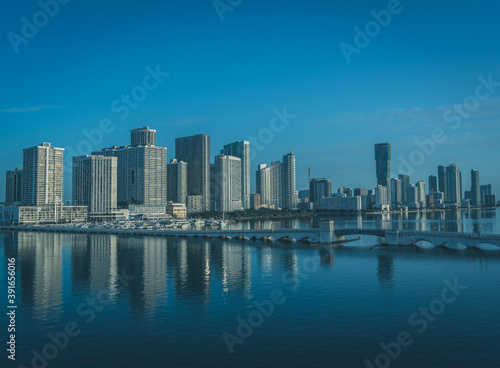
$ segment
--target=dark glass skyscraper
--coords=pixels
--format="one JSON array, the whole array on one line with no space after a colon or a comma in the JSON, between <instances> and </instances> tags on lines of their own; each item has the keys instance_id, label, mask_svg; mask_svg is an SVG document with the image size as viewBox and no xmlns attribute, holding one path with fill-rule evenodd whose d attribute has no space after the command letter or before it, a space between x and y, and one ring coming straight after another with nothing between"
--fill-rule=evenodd
<instances>
[{"instance_id":1,"label":"dark glass skyscraper","mask_svg":"<svg viewBox=\"0 0 500 368\"><path fill-rule=\"evenodd\" d=\"M383 143L381 144L376 144L375 147L376 172L377 180L377 185L381 185L390 188L391 159L391 145L388 143Z\"/></svg>"},{"instance_id":2,"label":"dark glass skyscraper","mask_svg":"<svg viewBox=\"0 0 500 368\"><path fill-rule=\"evenodd\" d=\"M210 211L210 138L206 133L192 136L176 138L175 143L176 160L188 163L187 188L187 196L202 196L202 207L204 211Z\"/></svg>"},{"instance_id":3,"label":"dark glass skyscraper","mask_svg":"<svg viewBox=\"0 0 500 368\"><path fill-rule=\"evenodd\" d=\"M23 168L17 168L14 170L10 170L6 172L6 202L8 203L21 202L22 180L22 176Z\"/></svg>"},{"instance_id":4,"label":"dark glass skyscraper","mask_svg":"<svg viewBox=\"0 0 500 368\"><path fill-rule=\"evenodd\" d=\"M448 202L448 187L447 182L448 184L447 177L447 170L446 166L442 165L438 166L438 176L439 192L445 193L444 194L444 198L445 202Z\"/></svg>"},{"instance_id":5,"label":"dark glass skyscraper","mask_svg":"<svg viewBox=\"0 0 500 368\"><path fill-rule=\"evenodd\" d=\"M400 174L398 177L401 181L401 195L403 204L407 204L409 202L408 193L408 187L410 184L410 179L409 175L404 174Z\"/></svg>"},{"instance_id":6,"label":"dark glass skyscraper","mask_svg":"<svg viewBox=\"0 0 500 368\"><path fill-rule=\"evenodd\" d=\"M438 188L437 179L438 178L434 175L430 175L428 179L429 183L429 192L432 193L436 192Z\"/></svg>"},{"instance_id":7,"label":"dark glass skyscraper","mask_svg":"<svg viewBox=\"0 0 500 368\"><path fill-rule=\"evenodd\" d=\"M472 206L477 207L481 207L481 195L480 182L479 171L474 169L472 170L471 171L471 198Z\"/></svg>"},{"instance_id":8,"label":"dark glass skyscraper","mask_svg":"<svg viewBox=\"0 0 500 368\"><path fill-rule=\"evenodd\" d=\"M314 209L320 209L320 204L321 198L326 197L332 197L332 182L324 177L320 179L311 179L310 183L309 196L309 201L314 203Z\"/></svg>"}]
</instances>

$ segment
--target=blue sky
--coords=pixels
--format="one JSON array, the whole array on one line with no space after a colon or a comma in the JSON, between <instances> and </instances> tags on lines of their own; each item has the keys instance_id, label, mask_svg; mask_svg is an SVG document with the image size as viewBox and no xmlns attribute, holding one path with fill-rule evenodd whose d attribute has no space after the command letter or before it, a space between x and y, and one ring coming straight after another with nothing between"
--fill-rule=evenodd
<instances>
[{"instance_id":1,"label":"blue sky","mask_svg":"<svg viewBox=\"0 0 500 368\"><path fill-rule=\"evenodd\" d=\"M291 150L297 157L297 189L307 188L307 169L311 167L312 177L330 177L336 188L344 186L373 188L376 184L373 144L390 141L393 153L393 177L398 174L404 160L415 162L410 171L412 183L437 173L437 165L456 163L462 168L465 188L470 185L470 169L480 169L482 184L492 183L495 191L500 195L499 146L500 87L496 86L476 106L473 99L481 77L500 82L499 4L491 1L402 1L389 23L370 39L370 43L347 61L339 45L344 42L354 46L355 27L363 28L374 19L370 12L388 10L388 1L264 0L220 1L226 4L237 4L220 19L212 0L152 1L70 1L59 8L27 43L13 45L8 34L22 36L23 19L44 21L38 2L24 0L5 4L0 17L2 58L0 108L2 135L0 172L22 165L22 149L47 141L71 152L84 153L86 137L82 130L94 131L105 118L114 127L113 133L104 133L90 149L129 143L129 130L147 125L158 130L158 144L167 147L168 160L173 158L175 137L203 133L211 135L211 160L225 143L255 137L261 146L252 162L252 171L261 163L277 160ZM154 87L125 115L120 99L142 84L149 66L169 75L156 85L151 78L147 86ZM287 112L296 116L269 138L271 119L286 107ZM460 123L444 115L454 104L471 103L471 109ZM445 137L425 151L416 144L431 139L437 128ZM66 201L71 199L71 179L66 175ZM0 190L4 193L5 180L1 179Z\"/></svg>"}]
</instances>

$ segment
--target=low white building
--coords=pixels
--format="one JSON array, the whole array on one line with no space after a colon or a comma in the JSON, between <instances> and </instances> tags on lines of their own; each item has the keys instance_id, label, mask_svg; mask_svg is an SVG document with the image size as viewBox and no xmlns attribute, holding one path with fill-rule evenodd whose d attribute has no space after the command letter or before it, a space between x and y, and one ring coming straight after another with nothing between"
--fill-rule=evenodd
<instances>
[{"instance_id":1,"label":"low white building","mask_svg":"<svg viewBox=\"0 0 500 368\"><path fill-rule=\"evenodd\" d=\"M88 210L86 206L69 206L56 205L52 206L18 206L20 207L4 206L0 207L0 225L37 225L63 223L82 222L86 222L88 218Z\"/></svg>"}]
</instances>

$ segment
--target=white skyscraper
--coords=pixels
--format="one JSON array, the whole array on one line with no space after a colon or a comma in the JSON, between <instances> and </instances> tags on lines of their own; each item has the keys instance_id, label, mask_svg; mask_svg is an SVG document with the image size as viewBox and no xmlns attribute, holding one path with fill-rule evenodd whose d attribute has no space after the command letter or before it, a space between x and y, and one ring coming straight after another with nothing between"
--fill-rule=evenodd
<instances>
[{"instance_id":1,"label":"white skyscraper","mask_svg":"<svg viewBox=\"0 0 500 368\"><path fill-rule=\"evenodd\" d=\"M282 157L284 162L275 161L269 167L265 164L259 165L256 175L256 185L257 193L260 194L261 204L278 208L282 208L295 209L297 200L296 187L295 162L295 158L292 152Z\"/></svg>"},{"instance_id":2,"label":"white skyscraper","mask_svg":"<svg viewBox=\"0 0 500 368\"><path fill-rule=\"evenodd\" d=\"M282 193L282 165L279 161L275 161L269 167L265 164L259 165L256 175L256 185L257 193L260 195L261 205L270 206L276 208L281 208L282 204L281 202L282 198L281 191Z\"/></svg>"},{"instance_id":3,"label":"white skyscraper","mask_svg":"<svg viewBox=\"0 0 500 368\"><path fill-rule=\"evenodd\" d=\"M458 165L452 164L447 167L446 171L447 179L447 190L448 194L445 197L447 202L451 204L455 205L459 207L461 206L462 196L461 173Z\"/></svg>"},{"instance_id":4,"label":"white skyscraper","mask_svg":"<svg viewBox=\"0 0 500 368\"><path fill-rule=\"evenodd\" d=\"M296 172L295 157L292 151L290 153L284 156L283 157L283 207L289 209L295 209L297 201L296 184Z\"/></svg>"},{"instance_id":5,"label":"white skyscraper","mask_svg":"<svg viewBox=\"0 0 500 368\"><path fill-rule=\"evenodd\" d=\"M388 189L386 186L378 185L375 189L375 193L376 199L375 204L377 208L382 208L382 206L385 206L389 204L389 197L388 199L389 194Z\"/></svg>"},{"instance_id":6,"label":"white skyscraper","mask_svg":"<svg viewBox=\"0 0 500 368\"><path fill-rule=\"evenodd\" d=\"M117 185L118 191L118 202L124 202L147 205L167 205L167 148L159 147L154 146L151 136L148 138L138 136L134 139L136 143L148 143L149 145L126 146L118 147L116 146L99 151L93 152L93 155L99 155L117 157L118 161L117 175L118 179Z\"/></svg>"},{"instance_id":7,"label":"white skyscraper","mask_svg":"<svg viewBox=\"0 0 500 368\"><path fill-rule=\"evenodd\" d=\"M39 206L63 204L63 171L64 149L52 147L50 143L43 143L38 146L27 148L23 150L23 167L22 190L21 198L23 205L30 206Z\"/></svg>"},{"instance_id":8,"label":"white skyscraper","mask_svg":"<svg viewBox=\"0 0 500 368\"><path fill-rule=\"evenodd\" d=\"M242 194L241 159L237 157L225 155L220 155L215 157L215 178L214 182L215 186L215 193L218 210L226 212L240 210L242 209Z\"/></svg>"},{"instance_id":9,"label":"white skyscraper","mask_svg":"<svg viewBox=\"0 0 500 368\"><path fill-rule=\"evenodd\" d=\"M93 156L85 156L73 157L73 204L79 206L88 206L88 211L90 216L110 214L117 208L117 157Z\"/></svg>"},{"instance_id":10,"label":"white skyscraper","mask_svg":"<svg viewBox=\"0 0 500 368\"><path fill-rule=\"evenodd\" d=\"M188 166L186 162L178 161L176 159L172 159L170 163L167 166L167 200L176 203L182 203L186 204L187 190L187 184Z\"/></svg>"},{"instance_id":11,"label":"white skyscraper","mask_svg":"<svg viewBox=\"0 0 500 368\"><path fill-rule=\"evenodd\" d=\"M416 183L418 194L417 202L419 203L421 209L426 207L426 188L425 181L421 180Z\"/></svg>"},{"instance_id":12,"label":"white skyscraper","mask_svg":"<svg viewBox=\"0 0 500 368\"><path fill-rule=\"evenodd\" d=\"M250 209L250 143L247 141L240 141L229 144L225 145L223 149L221 150L221 154L237 157L241 159L241 165L242 199L243 209Z\"/></svg>"}]
</instances>

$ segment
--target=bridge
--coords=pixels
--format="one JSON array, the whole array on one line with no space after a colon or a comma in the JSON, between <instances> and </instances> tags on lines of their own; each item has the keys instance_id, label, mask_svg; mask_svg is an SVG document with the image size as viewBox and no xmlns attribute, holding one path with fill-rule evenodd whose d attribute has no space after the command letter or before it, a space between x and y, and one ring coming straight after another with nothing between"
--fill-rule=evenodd
<instances>
[{"instance_id":1,"label":"bridge","mask_svg":"<svg viewBox=\"0 0 500 368\"><path fill-rule=\"evenodd\" d=\"M367 235L379 237L381 244L390 245L410 245L425 241L437 246L445 246L446 244L459 243L467 247L474 247L480 244L489 244L500 247L500 235L496 234L482 234L472 233L450 232L417 231L413 230L356 229L339 229L334 231L336 236L361 235Z\"/></svg>"},{"instance_id":2,"label":"bridge","mask_svg":"<svg viewBox=\"0 0 500 368\"><path fill-rule=\"evenodd\" d=\"M23 227L1 226L0 229L5 230L32 231L43 231L65 233L82 233L128 235L169 236L210 238L244 240L278 241L292 243L299 241L307 243L328 244L345 242L348 235L369 236L378 237L380 244L399 246L406 245L414 245L423 241L428 242L436 246L443 246L447 244L460 243L467 247L474 247L480 244L489 244L500 247L500 235L494 234L485 234L450 232L441 232L406 230L378 229L335 229L333 221L329 220L322 220L319 228L299 229L256 229L234 230L191 230L169 229L123 229L60 227Z\"/></svg>"}]
</instances>

